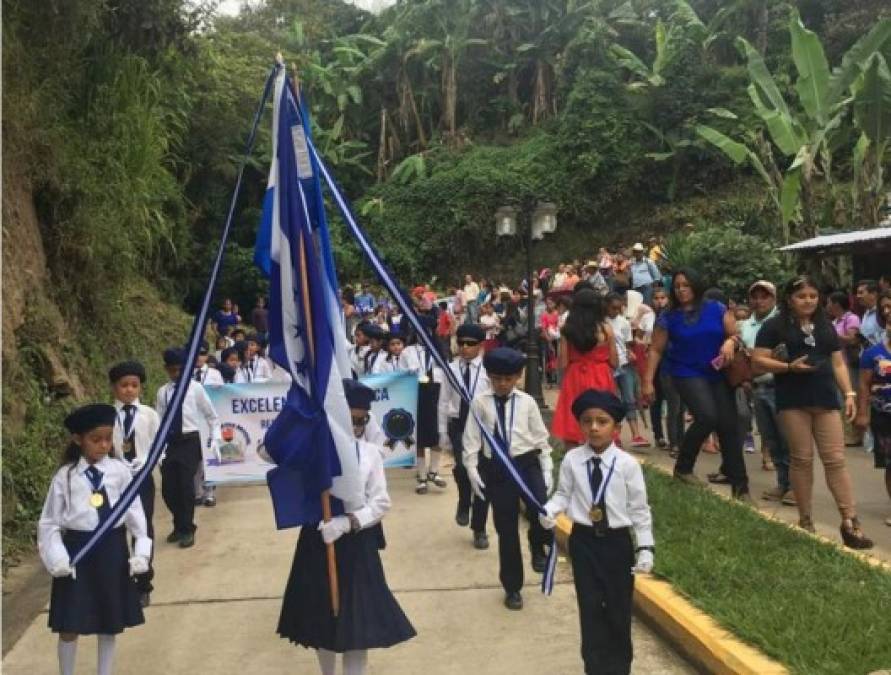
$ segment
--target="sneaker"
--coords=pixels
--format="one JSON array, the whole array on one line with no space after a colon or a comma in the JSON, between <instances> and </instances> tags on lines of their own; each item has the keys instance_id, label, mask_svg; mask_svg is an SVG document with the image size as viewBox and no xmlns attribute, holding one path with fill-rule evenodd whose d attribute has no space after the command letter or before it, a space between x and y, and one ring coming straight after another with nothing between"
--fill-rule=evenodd
<instances>
[{"instance_id":1,"label":"sneaker","mask_svg":"<svg viewBox=\"0 0 891 675\"><path fill-rule=\"evenodd\" d=\"M469 509L463 509L459 507L456 513L455 520L457 524L461 527L465 527L469 525L470 521Z\"/></svg>"},{"instance_id":2,"label":"sneaker","mask_svg":"<svg viewBox=\"0 0 891 675\"><path fill-rule=\"evenodd\" d=\"M682 473L675 471L672 476L680 482L690 485L700 487L705 487L706 483L692 472L688 473Z\"/></svg>"},{"instance_id":3,"label":"sneaker","mask_svg":"<svg viewBox=\"0 0 891 675\"><path fill-rule=\"evenodd\" d=\"M195 538L194 533L189 533L184 535L180 538L179 543L180 548L189 548L193 546L195 542Z\"/></svg>"},{"instance_id":4,"label":"sneaker","mask_svg":"<svg viewBox=\"0 0 891 675\"><path fill-rule=\"evenodd\" d=\"M167 543L175 543L179 541L180 539L180 535L176 531L172 531L166 538Z\"/></svg>"},{"instance_id":5,"label":"sneaker","mask_svg":"<svg viewBox=\"0 0 891 675\"><path fill-rule=\"evenodd\" d=\"M509 609L515 611L523 609L523 601L520 592L515 592L507 593L504 602L505 606Z\"/></svg>"},{"instance_id":6,"label":"sneaker","mask_svg":"<svg viewBox=\"0 0 891 675\"><path fill-rule=\"evenodd\" d=\"M216 503L216 499L215 496L209 496L204 498L203 503L204 507L215 507Z\"/></svg>"},{"instance_id":7,"label":"sneaker","mask_svg":"<svg viewBox=\"0 0 891 675\"><path fill-rule=\"evenodd\" d=\"M753 435L750 432L746 437L744 443L744 452L750 454L754 454L756 451Z\"/></svg>"},{"instance_id":8,"label":"sneaker","mask_svg":"<svg viewBox=\"0 0 891 675\"><path fill-rule=\"evenodd\" d=\"M418 477L417 480L416 489L415 487L416 494L422 495L427 493L428 491L427 481L425 479Z\"/></svg>"},{"instance_id":9,"label":"sneaker","mask_svg":"<svg viewBox=\"0 0 891 675\"><path fill-rule=\"evenodd\" d=\"M149 592L144 592L140 594L140 604L142 608L146 608L150 606L151 602L151 596Z\"/></svg>"},{"instance_id":10,"label":"sneaker","mask_svg":"<svg viewBox=\"0 0 891 675\"><path fill-rule=\"evenodd\" d=\"M766 490L762 493L762 499L767 501L771 501L778 502L782 500L786 492L783 488L779 487L775 487L770 489Z\"/></svg>"},{"instance_id":11,"label":"sneaker","mask_svg":"<svg viewBox=\"0 0 891 675\"><path fill-rule=\"evenodd\" d=\"M637 436L632 439L631 444L632 447L640 448L645 447L650 447L650 442L641 436Z\"/></svg>"},{"instance_id":12,"label":"sneaker","mask_svg":"<svg viewBox=\"0 0 891 675\"><path fill-rule=\"evenodd\" d=\"M787 490L783 495L781 501L782 505L793 506L797 506L797 501L794 494L793 490Z\"/></svg>"},{"instance_id":13,"label":"sneaker","mask_svg":"<svg viewBox=\"0 0 891 675\"><path fill-rule=\"evenodd\" d=\"M489 543L487 535L485 532L474 532L473 541L473 545L475 549L481 550L485 550L489 548Z\"/></svg>"},{"instance_id":14,"label":"sneaker","mask_svg":"<svg viewBox=\"0 0 891 675\"><path fill-rule=\"evenodd\" d=\"M447 486L447 482L437 473L432 472L428 472L427 477L427 481L432 483L438 488L444 488Z\"/></svg>"}]
</instances>

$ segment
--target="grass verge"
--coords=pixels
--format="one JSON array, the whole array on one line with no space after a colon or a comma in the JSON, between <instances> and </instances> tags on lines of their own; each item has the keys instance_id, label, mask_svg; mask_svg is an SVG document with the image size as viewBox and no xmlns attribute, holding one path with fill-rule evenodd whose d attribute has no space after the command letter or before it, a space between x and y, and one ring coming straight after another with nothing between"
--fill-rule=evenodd
<instances>
[{"instance_id":1,"label":"grass verge","mask_svg":"<svg viewBox=\"0 0 891 675\"><path fill-rule=\"evenodd\" d=\"M695 604L744 641L751 643L795 672L805 674L863 674L891 666L891 613L891 575L787 526L764 518L750 509L729 502L708 491L681 485L657 470L644 467L653 512L657 550L657 572Z\"/></svg>"}]
</instances>

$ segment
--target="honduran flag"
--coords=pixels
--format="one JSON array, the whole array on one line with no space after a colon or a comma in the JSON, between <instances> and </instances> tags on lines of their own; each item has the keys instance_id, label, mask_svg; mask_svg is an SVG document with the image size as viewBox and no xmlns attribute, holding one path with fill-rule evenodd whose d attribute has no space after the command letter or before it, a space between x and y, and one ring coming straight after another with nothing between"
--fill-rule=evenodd
<instances>
[{"instance_id":1,"label":"honduran flag","mask_svg":"<svg viewBox=\"0 0 891 675\"><path fill-rule=\"evenodd\" d=\"M270 285L269 334L270 357L293 376L284 408L267 431L264 441L266 450L278 466L267 475L279 528L311 524L321 520L321 492L330 488L332 496L349 505L361 503L363 490L358 473L358 459L349 410L341 381L351 376L347 351L347 343L317 170L307 148L309 121L299 103L283 65L279 67L274 89L272 162L256 258L268 256ZM260 250L264 239L268 242L266 251Z\"/></svg>"}]
</instances>

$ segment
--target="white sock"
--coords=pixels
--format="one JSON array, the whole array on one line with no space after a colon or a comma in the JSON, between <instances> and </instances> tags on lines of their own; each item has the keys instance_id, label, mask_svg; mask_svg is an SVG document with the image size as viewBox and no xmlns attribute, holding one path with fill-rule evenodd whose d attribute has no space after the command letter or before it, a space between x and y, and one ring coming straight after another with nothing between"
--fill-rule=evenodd
<instances>
[{"instance_id":1,"label":"white sock","mask_svg":"<svg viewBox=\"0 0 891 675\"><path fill-rule=\"evenodd\" d=\"M115 635L99 634L97 637L98 650L97 667L97 675L112 675L115 646Z\"/></svg>"},{"instance_id":2,"label":"white sock","mask_svg":"<svg viewBox=\"0 0 891 675\"><path fill-rule=\"evenodd\" d=\"M343 653L343 671L344 675L364 675L366 671L367 661L367 650L354 650Z\"/></svg>"},{"instance_id":3,"label":"white sock","mask_svg":"<svg viewBox=\"0 0 891 675\"><path fill-rule=\"evenodd\" d=\"M58 642L58 654L60 675L74 675L75 671L75 666L77 647L77 639L68 642L64 641L60 638Z\"/></svg>"},{"instance_id":4,"label":"white sock","mask_svg":"<svg viewBox=\"0 0 891 675\"><path fill-rule=\"evenodd\" d=\"M419 479L424 480L426 479L426 466L427 458L426 456L427 452L419 449L417 457L417 475ZM421 454L422 451L425 454Z\"/></svg>"},{"instance_id":5,"label":"white sock","mask_svg":"<svg viewBox=\"0 0 891 675\"><path fill-rule=\"evenodd\" d=\"M442 452L438 449L430 449L430 464L429 471L433 473L438 474L440 468L440 464Z\"/></svg>"},{"instance_id":6,"label":"white sock","mask_svg":"<svg viewBox=\"0 0 891 675\"><path fill-rule=\"evenodd\" d=\"M322 675L335 675L336 667L336 653L325 649L317 649L316 652Z\"/></svg>"}]
</instances>

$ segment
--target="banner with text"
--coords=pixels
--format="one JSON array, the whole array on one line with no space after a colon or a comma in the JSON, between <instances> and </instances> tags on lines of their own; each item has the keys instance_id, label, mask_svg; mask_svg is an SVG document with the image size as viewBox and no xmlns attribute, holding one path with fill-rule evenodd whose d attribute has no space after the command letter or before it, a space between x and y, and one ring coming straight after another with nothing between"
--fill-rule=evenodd
<instances>
[{"instance_id":1,"label":"banner with text","mask_svg":"<svg viewBox=\"0 0 891 675\"><path fill-rule=\"evenodd\" d=\"M219 457L209 445L207 428L201 429L206 481L218 485L245 483L265 483L267 473L274 465L264 459L263 442L266 430L283 408L289 384L267 382L232 384L206 387L206 391L220 419L222 442L219 448ZM411 467L415 465L418 379L415 374L402 372L373 375L361 378L362 382L375 390L376 396L371 408L376 425L381 431L378 440L384 448L385 467Z\"/></svg>"},{"instance_id":2,"label":"banner with text","mask_svg":"<svg viewBox=\"0 0 891 675\"><path fill-rule=\"evenodd\" d=\"M371 408L372 415L382 431L383 437L379 439L384 449L384 464L385 468L396 467L414 467L416 459L417 420L418 404L418 375L407 372L397 372L362 376L359 381L376 391L376 395Z\"/></svg>"}]
</instances>

